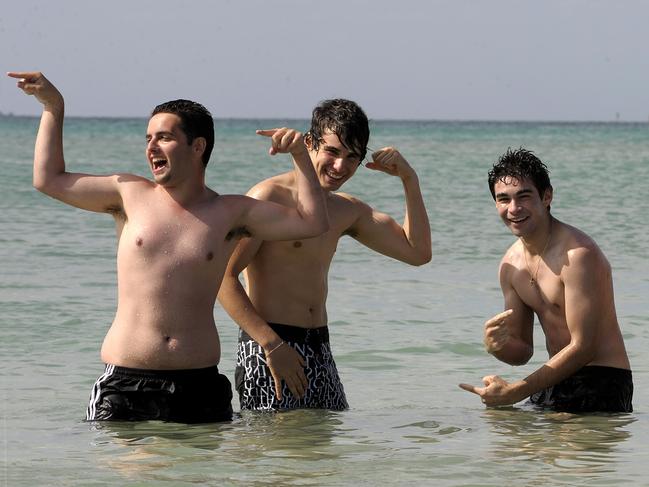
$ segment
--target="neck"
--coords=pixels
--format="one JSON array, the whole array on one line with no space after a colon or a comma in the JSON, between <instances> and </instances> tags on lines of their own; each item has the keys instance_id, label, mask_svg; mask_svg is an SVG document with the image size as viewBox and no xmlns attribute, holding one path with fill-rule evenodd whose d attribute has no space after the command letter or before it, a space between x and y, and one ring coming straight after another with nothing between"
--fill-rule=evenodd
<instances>
[{"instance_id":1,"label":"neck","mask_svg":"<svg viewBox=\"0 0 649 487\"><path fill-rule=\"evenodd\" d=\"M172 185L158 185L158 188L165 193L178 204L184 206L188 206L197 202L203 199L208 191L204 181L204 175L193 180L187 180L180 184Z\"/></svg>"},{"instance_id":2,"label":"neck","mask_svg":"<svg viewBox=\"0 0 649 487\"><path fill-rule=\"evenodd\" d=\"M549 213L548 217L543 224L538 227L531 235L519 237L524 246L531 255L537 255L543 253L547 247L551 239L554 219Z\"/></svg>"}]
</instances>

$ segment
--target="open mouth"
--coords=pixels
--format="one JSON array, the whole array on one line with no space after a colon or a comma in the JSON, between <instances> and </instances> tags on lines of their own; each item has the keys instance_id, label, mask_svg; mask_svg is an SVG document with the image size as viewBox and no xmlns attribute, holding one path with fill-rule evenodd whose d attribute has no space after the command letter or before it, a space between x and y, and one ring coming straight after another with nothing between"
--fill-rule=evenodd
<instances>
[{"instance_id":1,"label":"open mouth","mask_svg":"<svg viewBox=\"0 0 649 487\"><path fill-rule=\"evenodd\" d=\"M165 159L154 159L152 162L153 172L157 172L161 170L167 166L167 160Z\"/></svg>"}]
</instances>

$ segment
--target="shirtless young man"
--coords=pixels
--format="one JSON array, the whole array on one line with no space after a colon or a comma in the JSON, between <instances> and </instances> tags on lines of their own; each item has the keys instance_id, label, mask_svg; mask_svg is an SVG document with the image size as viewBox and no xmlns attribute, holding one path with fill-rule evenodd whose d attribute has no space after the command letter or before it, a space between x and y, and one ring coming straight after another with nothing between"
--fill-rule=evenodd
<instances>
[{"instance_id":1,"label":"shirtless young man","mask_svg":"<svg viewBox=\"0 0 649 487\"><path fill-rule=\"evenodd\" d=\"M213 317L214 303L227 263L240 235L247 234L263 239L296 239L317 236L328 229L324 199L301 134L291 129L275 129L259 133L272 138L271 153L291 153L295 164L296 194L299 203L290 208L238 195L220 195L205 186L205 169L214 144L213 116L201 105L185 100L177 100L156 106L149 121L146 136L146 156L154 181L130 174L99 176L66 172L62 144L64 102L60 92L39 72L14 72L7 75L19 80L17 84L25 93L35 96L44 106L35 148L33 184L38 190L75 207L110 214L115 218L119 243L117 252L118 304L115 317L102 345L101 358L108 365L94 386L87 412L87 420L164 420L189 423L228 420L232 416L230 382L216 369L220 359L220 341Z\"/></svg>"},{"instance_id":2,"label":"shirtless young man","mask_svg":"<svg viewBox=\"0 0 649 487\"><path fill-rule=\"evenodd\" d=\"M346 409L348 405L329 346L326 304L328 285L328 271L340 237L349 235L374 251L413 265L423 265L431 260L431 238L429 224L416 172L395 148L388 147L375 152L366 167L398 177L404 185L406 214L403 225L348 194L335 192L355 173L365 156L369 137L368 119L362 109L352 101L338 99L324 101L314 109L311 127L305 139L314 168L326 197L331 230L319 237L281 242L270 242L260 238L243 239L233 254L219 292L219 301L241 328L235 379L242 409L269 410L307 408ZM296 173L288 172L262 181L250 190L248 195L296 208ZM248 295L237 277L245 268Z\"/></svg>"},{"instance_id":3,"label":"shirtless young man","mask_svg":"<svg viewBox=\"0 0 649 487\"><path fill-rule=\"evenodd\" d=\"M507 251L500 264L500 282L504 297L505 311L485 322L484 339L487 351L498 359L511 365L527 364L533 353L533 324L535 313L544 331L549 361L525 379L510 383L497 376L483 377L484 387L460 384L463 389L478 394L487 406L510 405L529 397L533 404L559 411L576 412L602 411L613 412L632 412L633 385L629 362L616 315L611 269L607 259L593 240L581 231L554 218L550 213L553 191L546 166L528 150L521 149L514 151L508 150L489 173L489 184L499 215L505 224L518 239Z\"/></svg>"}]
</instances>

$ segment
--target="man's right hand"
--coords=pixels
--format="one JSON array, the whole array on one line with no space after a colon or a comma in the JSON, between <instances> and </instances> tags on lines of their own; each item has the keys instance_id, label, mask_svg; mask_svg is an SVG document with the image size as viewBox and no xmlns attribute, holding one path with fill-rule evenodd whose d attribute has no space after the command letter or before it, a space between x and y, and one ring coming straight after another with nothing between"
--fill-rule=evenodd
<instances>
[{"instance_id":1,"label":"man's right hand","mask_svg":"<svg viewBox=\"0 0 649 487\"><path fill-rule=\"evenodd\" d=\"M255 131L259 135L271 138L272 144L269 150L269 155L274 155L280 153L289 153L295 157L308 153L304 140L303 134L296 130L284 127L283 128L279 128L260 130Z\"/></svg>"},{"instance_id":2,"label":"man's right hand","mask_svg":"<svg viewBox=\"0 0 649 487\"><path fill-rule=\"evenodd\" d=\"M507 322L507 318L513 313L513 309L509 309L496 315L485 322L484 329L484 342L487 352L490 354L496 353L502 349L511 336Z\"/></svg>"},{"instance_id":3,"label":"man's right hand","mask_svg":"<svg viewBox=\"0 0 649 487\"><path fill-rule=\"evenodd\" d=\"M59 109L63 107L63 97L54 85L40 72L8 72L7 76L18 79L17 86L26 94L35 96L43 105L45 109Z\"/></svg>"},{"instance_id":4,"label":"man's right hand","mask_svg":"<svg viewBox=\"0 0 649 487\"><path fill-rule=\"evenodd\" d=\"M296 398L301 399L305 394L308 382L304 372L305 360L296 350L287 343L283 343L270 354L266 353L266 360L275 384L275 390L278 401L282 401L282 380L284 380L291 392Z\"/></svg>"}]
</instances>

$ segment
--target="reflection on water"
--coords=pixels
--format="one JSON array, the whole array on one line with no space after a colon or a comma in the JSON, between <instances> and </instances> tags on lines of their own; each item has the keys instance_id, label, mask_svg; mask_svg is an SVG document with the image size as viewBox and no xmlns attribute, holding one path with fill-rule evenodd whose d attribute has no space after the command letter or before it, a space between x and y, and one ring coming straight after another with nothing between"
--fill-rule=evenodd
<instances>
[{"instance_id":1,"label":"reflection on water","mask_svg":"<svg viewBox=\"0 0 649 487\"><path fill-rule=\"evenodd\" d=\"M491 427L494 438L492 453L494 459L512 461L539 461L559 469L569 469L572 475L578 472L586 474L610 471L613 464L619 460L619 446L631 436L628 427L637 420L632 414L604 415L577 415L568 413L546 412L531 410L507 408L485 410L484 418Z\"/></svg>"},{"instance_id":2,"label":"reflection on water","mask_svg":"<svg viewBox=\"0 0 649 487\"><path fill-rule=\"evenodd\" d=\"M211 480L249 481L259 477L271 482L285 482L297 476L288 466L296 460L300 462L300 477L321 477L335 474L334 461L331 468L322 468L321 460L334 460L345 453L345 449L331 448L333 438L340 433L342 422L337 415L341 413L318 410L299 410L283 413L244 413L230 423L196 425L156 422L105 422L92 424L96 436L93 442L97 455L103 456L98 463L127 479L176 480L201 482ZM318 462L319 466L309 471L308 462Z\"/></svg>"}]
</instances>

